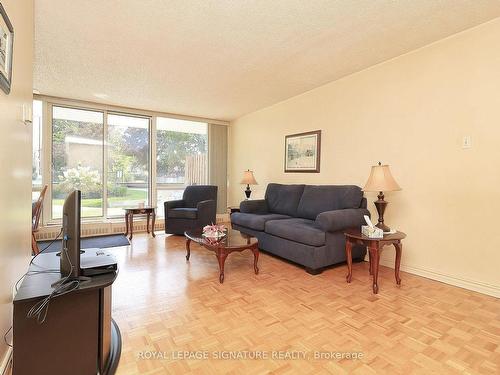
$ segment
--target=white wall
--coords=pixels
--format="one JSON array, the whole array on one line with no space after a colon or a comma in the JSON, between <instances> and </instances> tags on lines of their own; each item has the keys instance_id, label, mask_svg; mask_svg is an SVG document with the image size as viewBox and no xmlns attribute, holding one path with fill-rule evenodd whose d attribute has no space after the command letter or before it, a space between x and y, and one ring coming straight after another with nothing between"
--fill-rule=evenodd
<instances>
[{"instance_id":1,"label":"white wall","mask_svg":"<svg viewBox=\"0 0 500 375\"><path fill-rule=\"evenodd\" d=\"M13 82L10 96L0 90L0 200L1 213L0 218L0 331L2 335L11 326L12 308L12 291L15 281L25 272L31 251L30 233L31 207L31 127L21 122L23 103L32 106L33 72L33 0L1 0L14 28ZM7 347L1 339L0 348L0 364L7 350Z\"/></svg>"},{"instance_id":2,"label":"white wall","mask_svg":"<svg viewBox=\"0 0 500 375\"><path fill-rule=\"evenodd\" d=\"M253 169L259 185L254 187L254 197L263 197L268 182L323 184L355 184L363 186L369 174L370 166L379 161L390 164L394 176L403 188L402 192L387 193L385 198L390 201L386 216L387 224L408 233L403 250L402 269L500 297L500 229L494 226L500 211L500 204L497 195L500 183L500 18L425 47L238 119L231 124L230 153L230 204L236 204L243 199L243 187L238 184L244 170ZM322 129L321 174L284 174L284 135ZM461 142L464 135L472 136L472 149L462 149ZM386 248L382 263L393 265L393 252ZM376 219L373 203L376 194L368 193L369 206Z\"/></svg>"}]
</instances>

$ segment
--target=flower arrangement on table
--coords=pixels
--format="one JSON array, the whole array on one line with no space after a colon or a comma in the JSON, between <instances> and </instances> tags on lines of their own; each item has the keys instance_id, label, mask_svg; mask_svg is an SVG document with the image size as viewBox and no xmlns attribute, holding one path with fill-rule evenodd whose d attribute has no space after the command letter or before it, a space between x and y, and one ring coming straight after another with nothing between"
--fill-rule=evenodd
<instances>
[{"instance_id":1,"label":"flower arrangement on table","mask_svg":"<svg viewBox=\"0 0 500 375\"><path fill-rule=\"evenodd\" d=\"M211 224L212 225L208 225L203 228L203 236L209 238L215 239L219 239L225 237L227 234L227 228L225 225L221 225Z\"/></svg>"}]
</instances>

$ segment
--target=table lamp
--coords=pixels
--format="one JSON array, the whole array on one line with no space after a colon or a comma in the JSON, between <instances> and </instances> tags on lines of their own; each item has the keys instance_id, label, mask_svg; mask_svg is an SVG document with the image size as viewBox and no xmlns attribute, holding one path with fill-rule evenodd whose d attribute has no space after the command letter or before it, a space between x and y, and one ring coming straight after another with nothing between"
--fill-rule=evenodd
<instances>
[{"instance_id":1,"label":"table lamp","mask_svg":"<svg viewBox=\"0 0 500 375\"><path fill-rule=\"evenodd\" d=\"M247 170L248 171L244 171L243 179L241 180L240 184L246 184L247 186L245 192L246 197L247 201L250 197L251 193L250 185L256 185L258 184L253 174L253 171Z\"/></svg>"},{"instance_id":2,"label":"table lamp","mask_svg":"<svg viewBox=\"0 0 500 375\"><path fill-rule=\"evenodd\" d=\"M362 191L371 192L379 192L378 197L377 195L378 200L374 202L379 216L377 227L381 229L385 232L389 232L390 228L384 224L384 213L388 202L384 200L384 192L401 190L401 187L397 183L390 172L389 165L382 165L379 161L378 165L371 167L371 173Z\"/></svg>"}]
</instances>

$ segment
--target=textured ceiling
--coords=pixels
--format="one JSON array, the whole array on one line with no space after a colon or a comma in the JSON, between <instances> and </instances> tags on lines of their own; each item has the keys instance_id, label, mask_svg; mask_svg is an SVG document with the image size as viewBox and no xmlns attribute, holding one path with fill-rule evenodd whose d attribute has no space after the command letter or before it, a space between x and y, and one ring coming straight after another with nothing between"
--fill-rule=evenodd
<instances>
[{"instance_id":1,"label":"textured ceiling","mask_svg":"<svg viewBox=\"0 0 500 375\"><path fill-rule=\"evenodd\" d=\"M463 30L500 16L500 1L496 0L280 0L64 0L35 0L35 88L43 94L166 112L229 120L288 98Z\"/></svg>"}]
</instances>

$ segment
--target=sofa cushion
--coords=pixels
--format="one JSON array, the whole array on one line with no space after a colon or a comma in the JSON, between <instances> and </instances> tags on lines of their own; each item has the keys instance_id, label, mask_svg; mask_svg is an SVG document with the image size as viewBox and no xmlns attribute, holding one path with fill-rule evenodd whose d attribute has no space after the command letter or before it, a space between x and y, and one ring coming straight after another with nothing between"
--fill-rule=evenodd
<instances>
[{"instance_id":1,"label":"sofa cushion","mask_svg":"<svg viewBox=\"0 0 500 375\"><path fill-rule=\"evenodd\" d=\"M359 208L363 198L363 193L360 187L353 185L306 185L298 206L296 216L313 220L322 212L335 210L353 208Z\"/></svg>"},{"instance_id":2,"label":"sofa cushion","mask_svg":"<svg viewBox=\"0 0 500 375\"><path fill-rule=\"evenodd\" d=\"M237 225L259 231L264 231L265 223L270 220L275 220L288 219L291 217L286 215L274 214L254 214L248 213L236 212L231 215L231 222Z\"/></svg>"},{"instance_id":3,"label":"sofa cushion","mask_svg":"<svg viewBox=\"0 0 500 375\"><path fill-rule=\"evenodd\" d=\"M267 187L265 196L267 203L269 212L285 215L296 216L297 212L297 208L304 190L304 185L287 185L271 183Z\"/></svg>"},{"instance_id":4,"label":"sofa cushion","mask_svg":"<svg viewBox=\"0 0 500 375\"><path fill-rule=\"evenodd\" d=\"M289 219L268 221L265 225L265 232L276 236L301 243L312 246L323 246L325 243L325 232L318 227L314 221L300 218L293 218Z\"/></svg>"},{"instance_id":5,"label":"sofa cushion","mask_svg":"<svg viewBox=\"0 0 500 375\"><path fill-rule=\"evenodd\" d=\"M175 208L168 210L168 218L173 218L192 219L196 219L197 217L198 210L195 208L188 208L184 207L182 208Z\"/></svg>"}]
</instances>

